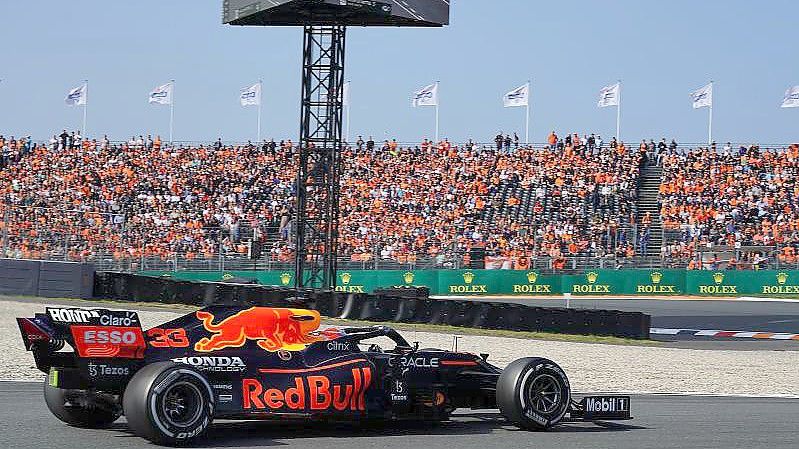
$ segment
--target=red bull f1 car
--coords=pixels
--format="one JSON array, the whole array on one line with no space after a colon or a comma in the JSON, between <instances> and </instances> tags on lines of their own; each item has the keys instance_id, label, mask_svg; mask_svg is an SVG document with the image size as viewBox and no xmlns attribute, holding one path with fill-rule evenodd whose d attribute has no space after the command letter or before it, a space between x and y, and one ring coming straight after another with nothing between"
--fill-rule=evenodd
<instances>
[{"instance_id":1,"label":"red bull f1 car","mask_svg":"<svg viewBox=\"0 0 799 449\"><path fill-rule=\"evenodd\" d=\"M446 420L458 408L498 409L510 422L529 430L547 429L567 419L593 421L630 419L630 398L626 396L592 396L573 401L567 376L555 362L537 357L520 358L503 369L490 364L487 355L419 347L406 341L396 330L383 326L320 329L320 314L314 310L256 307L211 306L144 331L135 312L100 309L50 308L34 317L17 319L26 348L32 352L38 369L48 374L44 386L45 403L54 415L71 426L91 428L107 427L124 414L132 432L160 445L186 444L201 438L215 419L312 419L363 422L367 420Z\"/></svg>"}]
</instances>

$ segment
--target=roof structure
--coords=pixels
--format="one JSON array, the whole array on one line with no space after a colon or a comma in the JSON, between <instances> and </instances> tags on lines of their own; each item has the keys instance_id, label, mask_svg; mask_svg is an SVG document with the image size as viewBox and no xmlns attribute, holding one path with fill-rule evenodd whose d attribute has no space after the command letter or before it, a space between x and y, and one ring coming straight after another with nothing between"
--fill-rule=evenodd
<instances>
[{"instance_id":1,"label":"roof structure","mask_svg":"<svg viewBox=\"0 0 799 449\"><path fill-rule=\"evenodd\" d=\"M450 0L223 0L223 23L232 25L251 26L295 26L318 25L370 26L425 27L440 27L449 24Z\"/></svg>"}]
</instances>

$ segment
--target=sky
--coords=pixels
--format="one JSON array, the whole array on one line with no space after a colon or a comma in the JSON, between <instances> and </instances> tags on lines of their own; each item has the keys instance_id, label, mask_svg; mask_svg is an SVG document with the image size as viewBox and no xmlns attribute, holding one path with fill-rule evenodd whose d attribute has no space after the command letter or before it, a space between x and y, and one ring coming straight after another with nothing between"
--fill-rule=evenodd
<instances>
[{"instance_id":1,"label":"sky","mask_svg":"<svg viewBox=\"0 0 799 449\"><path fill-rule=\"evenodd\" d=\"M351 135L414 142L434 135L435 108L411 108L411 92L440 80L440 135L455 141L491 141L497 132L524 134L525 108L502 108L501 95L531 79L531 140L541 142L550 131L600 134L608 141L616 129L616 109L596 107L599 88L622 79L621 132L624 141L665 137L683 142L702 142L707 140L708 109L692 109L688 93L714 80L713 140L767 144L799 141L799 109L779 108L785 89L799 83L799 41L796 34L795 1L689 0L557 0L452 0L451 25L442 29L348 28L345 78L351 81ZM138 134L168 135L169 107L147 104L147 93L156 86L175 78L174 140L195 141L256 139L257 108L239 106L239 89L264 79L262 137L279 139L298 137L302 31L298 28L233 27L221 24L221 0L142 0L134 1L64 0L4 1L0 1L0 99L0 134L46 138L64 128L81 129L82 109L64 105L66 91L89 79L88 135L122 141Z\"/></svg>"}]
</instances>

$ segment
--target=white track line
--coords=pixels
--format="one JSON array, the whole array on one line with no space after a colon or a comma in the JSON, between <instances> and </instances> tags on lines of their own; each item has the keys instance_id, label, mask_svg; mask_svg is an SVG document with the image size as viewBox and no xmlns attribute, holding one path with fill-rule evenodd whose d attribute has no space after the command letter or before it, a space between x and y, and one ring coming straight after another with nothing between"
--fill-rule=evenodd
<instances>
[{"instance_id":1,"label":"white track line","mask_svg":"<svg viewBox=\"0 0 799 449\"><path fill-rule=\"evenodd\" d=\"M735 331L713 330L687 329L659 328L650 328L650 334L657 335L683 335L725 338L750 338L758 340L795 340L799 341L799 333L795 333L758 331Z\"/></svg>"}]
</instances>

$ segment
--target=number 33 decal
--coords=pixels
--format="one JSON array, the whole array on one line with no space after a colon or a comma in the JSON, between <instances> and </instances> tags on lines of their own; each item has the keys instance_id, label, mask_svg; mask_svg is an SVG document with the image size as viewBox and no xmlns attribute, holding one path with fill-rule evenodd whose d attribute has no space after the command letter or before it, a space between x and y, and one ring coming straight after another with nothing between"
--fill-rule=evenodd
<instances>
[{"instance_id":1,"label":"number 33 decal","mask_svg":"<svg viewBox=\"0 0 799 449\"><path fill-rule=\"evenodd\" d=\"M183 328L173 329L169 329L153 328L147 331L147 336L153 339L149 342L152 347L163 348L171 347L172 348L181 348L189 346L189 341Z\"/></svg>"}]
</instances>

